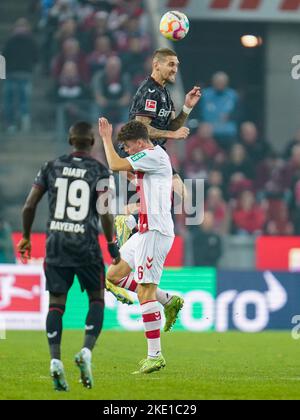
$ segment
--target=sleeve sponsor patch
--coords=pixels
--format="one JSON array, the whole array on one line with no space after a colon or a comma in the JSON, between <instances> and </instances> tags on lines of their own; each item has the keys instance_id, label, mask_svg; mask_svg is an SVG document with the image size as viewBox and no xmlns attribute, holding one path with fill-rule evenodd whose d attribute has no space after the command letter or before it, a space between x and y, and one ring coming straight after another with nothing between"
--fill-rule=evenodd
<instances>
[{"instance_id":1,"label":"sleeve sponsor patch","mask_svg":"<svg viewBox=\"0 0 300 420\"><path fill-rule=\"evenodd\" d=\"M157 101L148 99L147 98L146 103L145 110L147 111L156 112L157 110Z\"/></svg>"},{"instance_id":2,"label":"sleeve sponsor patch","mask_svg":"<svg viewBox=\"0 0 300 420\"><path fill-rule=\"evenodd\" d=\"M132 156L131 159L134 162L136 162L145 156L146 156L146 153L142 152L138 153Z\"/></svg>"}]
</instances>

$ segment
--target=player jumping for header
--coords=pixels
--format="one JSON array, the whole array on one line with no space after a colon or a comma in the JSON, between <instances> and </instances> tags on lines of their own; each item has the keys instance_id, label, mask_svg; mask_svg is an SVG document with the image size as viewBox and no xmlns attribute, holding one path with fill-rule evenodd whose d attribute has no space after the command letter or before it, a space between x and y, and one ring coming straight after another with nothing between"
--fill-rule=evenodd
<instances>
[{"instance_id":1,"label":"player jumping for header","mask_svg":"<svg viewBox=\"0 0 300 420\"><path fill-rule=\"evenodd\" d=\"M175 83L179 65L179 61L176 52L167 48L155 50L153 58L152 74L141 85L134 97L132 105L129 114L130 120L136 120L146 125L153 145L160 145L165 151L165 145L168 140L179 140L186 139L189 134L189 128L183 127L188 117L201 98L201 94L200 87L196 86L186 95L184 105L182 110L176 118L175 109L169 90L166 85ZM123 245L129 237L136 224L133 216L118 216L116 219L116 230L120 245ZM184 184L182 180L173 168L173 189L182 199L187 196ZM123 145L120 145L120 155L126 158L126 153Z\"/></svg>"},{"instance_id":2,"label":"player jumping for header","mask_svg":"<svg viewBox=\"0 0 300 420\"><path fill-rule=\"evenodd\" d=\"M107 276L108 281L120 285L120 278L123 284L131 284L132 290L136 291L140 302L148 345L148 357L143 360L137 373L150 373L165 367L165 360L161 352L160 334L161 320L161 314L158 300L167 299L167 293L158 288L166 258L172 246L174 239L174 226L171 213L172 171L170 159L166 152L159 146L155 146L150 141L147 127L142 122L132 121L124 126L119 134L119 141L123 143L129 157L125 158L119 157L114 148L112 141L112 127L104 117L99 119L99 131L102 138L108 163L111 170L116 171L135 171L138 182L138 187L141 203L139 217L139 232L132 236L120 250L121 261L108 269Z\"/></svg>"}]
</instances>

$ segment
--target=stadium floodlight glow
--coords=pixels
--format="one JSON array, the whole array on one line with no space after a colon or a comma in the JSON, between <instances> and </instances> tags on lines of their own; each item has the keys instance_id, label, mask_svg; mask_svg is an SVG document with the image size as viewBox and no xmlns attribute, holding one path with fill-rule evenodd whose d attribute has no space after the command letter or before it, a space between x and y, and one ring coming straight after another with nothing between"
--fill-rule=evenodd
<instances>
[{"instance_id":1,"label":"stadium floodlight glow","mask_svg":"<svg viewBox=\"0 0 300 420\"><path fill-rule=\"evenodd\" d=\"M260 46L263 44L263 40L262 37L254 35L248 34L247 35L243 35L241 38L241 42L244 47L247 48L255 48Z\"/></svg>"}]
</instances>

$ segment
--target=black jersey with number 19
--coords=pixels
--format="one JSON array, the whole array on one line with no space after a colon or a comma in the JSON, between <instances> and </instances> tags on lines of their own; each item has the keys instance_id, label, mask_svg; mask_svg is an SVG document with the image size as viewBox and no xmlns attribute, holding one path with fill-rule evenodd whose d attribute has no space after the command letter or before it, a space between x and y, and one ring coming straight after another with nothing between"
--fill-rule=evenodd
<instances>
[{"instance_id":1,"label":"black jersey with number 19","mask_svg":"<svg viewBox=\"0 0 300 420\"><path fill-rule=\"evenodd\" d=\"M106 167L85 153L75 153L70 155L66 155L45 164L38 174L34 182L34 186L48 193L49 217L47 232L46 255L46 263L59 267L77 267L92 264L102 264L102 254L98 243L99 225L99 218L96 206L99 194L111 188L112 182L111 174Z\"/></svg>"},{"instance_id":2,"label":"black jersey with number 19","mask_svg":"<svg viewBox=\"0 0 300 420\"><path fill-rule=\"evenodd\" d=\"M152 118L151 126L160 130L167 130L171 120L172 113L175 109L171 96L167 88L159 84L151 77L148 77L142 84L136 93L133 100L129 115L131 120L135 119L136 116L143 116ZM150 139L154 144L162 146L166 143L167 139Z\"/></svg>"}]
</instances>

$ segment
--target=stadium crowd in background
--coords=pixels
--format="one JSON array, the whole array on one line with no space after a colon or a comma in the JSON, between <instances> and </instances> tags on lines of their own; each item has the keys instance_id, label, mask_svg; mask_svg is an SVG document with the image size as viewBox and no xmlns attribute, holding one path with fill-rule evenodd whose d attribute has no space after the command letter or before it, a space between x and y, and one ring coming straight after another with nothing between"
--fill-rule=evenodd
<instances>
[{"instance_id":1,"label":"stadium crowd in background","mask_svg":"<svg viewBox=\"0 0 300 420\"><path fill-rule=\"evenodd\" d=\"M190 232L194 239L204 235L210 240L207 231L218 236L226 234L243 235L281 235L300 234L300 129L295 135L280 151L273 150L271 144L262 137L254 121L247 121L247 117L241 110L245 109L229 75L221 70L212 75L211 82L204 86L201 101L190 117L197 120L197 124L185 144L185 156L179 155L172 143L168 147L172 152L172 163L184 179L205 178L205 210L209 218L206 227ZM94 124L102 113L116 125L127 122L129 106L133 95L140 84L151 71L152 56L154 48L148 29L147 17L142 0L33 0L39 15L36 34L40 47L39 63L45 80L51 79L53 104L56 114L56 136L62 141L68 126L82 118ZM26 43L31 59L26 68L18 68L19 64L9 72L4 91L4 113L7 127L13 130L15 126L12 95L13 84L18 84L23 119L21 126L28 129L30 122L29 102L32 71L37 59L36 45L27 22L22 18L16 23L12 36L7 43L7 47L14 51L16 36ZM14 72L26 75L26 81L15 80ZM216 239L217 249L212 254L217 258L221 248ZM100 158L104 156L100 149L95 154ZM182 233L180 225L176 231Z\"/></svg>"}]
</instances>

